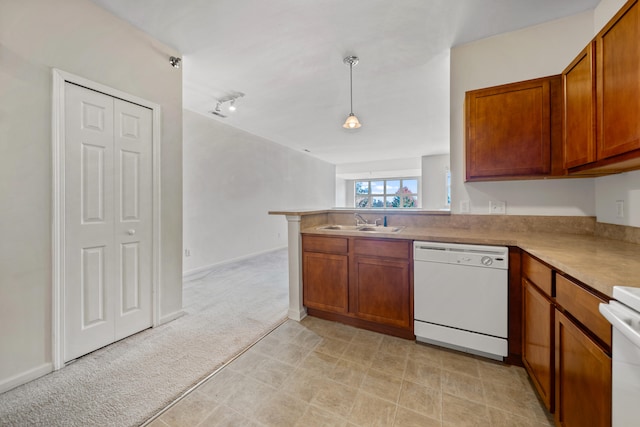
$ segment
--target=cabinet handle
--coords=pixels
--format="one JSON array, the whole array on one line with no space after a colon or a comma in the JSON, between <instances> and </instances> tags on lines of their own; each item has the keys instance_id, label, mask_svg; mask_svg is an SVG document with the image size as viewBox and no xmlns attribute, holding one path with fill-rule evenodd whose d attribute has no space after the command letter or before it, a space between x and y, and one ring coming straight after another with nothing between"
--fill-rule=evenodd
<instances>
[{"instance_id":1,"label":"cabinet handle","mask_svg":"<svg viewBox=\"0 0 640 427\"><path fill-rule=\"evenodd\" d=\"M135 235L135 232L137 232L133 229L129 229L127 232L127 234L131 236Z\"/></svg>"}]
</instances>

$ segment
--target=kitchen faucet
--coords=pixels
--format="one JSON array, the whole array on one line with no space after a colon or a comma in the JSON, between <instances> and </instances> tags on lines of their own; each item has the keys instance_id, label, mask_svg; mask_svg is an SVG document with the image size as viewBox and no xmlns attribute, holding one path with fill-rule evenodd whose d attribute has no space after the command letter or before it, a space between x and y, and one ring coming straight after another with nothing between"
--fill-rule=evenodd
<instances>
[{"instance_id":1,"label":"kitchen faucet","mask_svg":"<svg viewBox=\"0 0 640 427\"><path fill-rule=\"evenodd\" d=\"M363 225L367 225L369 224L367 220L362 217L359 213L355 213L354 216L356 222L356 226Z\"/></svg>"}]
</instances>

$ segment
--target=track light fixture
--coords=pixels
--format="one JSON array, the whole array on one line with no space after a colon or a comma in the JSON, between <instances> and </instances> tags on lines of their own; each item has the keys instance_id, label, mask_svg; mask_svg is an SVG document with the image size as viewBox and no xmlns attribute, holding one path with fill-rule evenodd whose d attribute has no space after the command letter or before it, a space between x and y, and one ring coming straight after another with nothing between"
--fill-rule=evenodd
<instances>
[{"instance_id":1,"label":"track light fixture","mask_svg":"<svg viewBox=\"0 0 640 427\"><path fill-rule=\"evenodd\" d=\"M343 62L349 65L350 73L350 113L342 127L349 129L353 129L360 128L361 125L358 119L353 112L353 94L352 71L353 67L358 64L359 58L355 56L349 56L344 58Z\"/></svg>"},{"instance_id":2,"label":"track light fixture","mask_svg":"<svg viewBox=\"0 0 640 427\"><path fill-rule=\"evenodd\" d=\"M181 58L177 57L171 56L169 60L169 63L175 68L179 69L181 66Z\"/></svg>"},{"instance_id":3,"label":"track light fixture","mask_svg":"<svg viewBox=\"0 0 640 427\"><path fill-rule=\"evenodd\" d=\"M214 110L210 111L210 113L223 118L228 117L224 114L222 109L225 103L229 103L227 110L230 112L235 112L237 109L237 103L238 99L245 96L245 94L241 92L236 92L232 95L229 95L216 100L216 106Z\"/></svg>"}]
</instances>

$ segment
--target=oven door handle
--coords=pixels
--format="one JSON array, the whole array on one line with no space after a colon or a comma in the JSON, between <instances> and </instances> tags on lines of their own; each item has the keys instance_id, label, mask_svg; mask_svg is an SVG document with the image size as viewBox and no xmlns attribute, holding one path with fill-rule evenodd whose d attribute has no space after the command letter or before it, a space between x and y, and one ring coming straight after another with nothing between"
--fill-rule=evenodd
<instances>
[{"instance_id":1,"label":"oven door handle","mask_svg":"<svg viewBox=\"0 0 640 427\"><path fill-rule=\"evenodd\" d=\"M636 346L640 349L640 314L615 301L610 301L610 303L599 303L599 312L618 330Z\"/></svg>"}]
</instances>

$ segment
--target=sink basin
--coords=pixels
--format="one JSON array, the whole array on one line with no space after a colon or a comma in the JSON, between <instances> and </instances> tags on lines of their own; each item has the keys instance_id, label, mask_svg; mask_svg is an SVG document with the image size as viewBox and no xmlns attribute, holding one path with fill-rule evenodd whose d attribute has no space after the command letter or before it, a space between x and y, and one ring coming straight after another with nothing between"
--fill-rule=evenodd
<instances>
[{"instance_id":1,"label":"sink basin","mask_svg":"<svg viewBox=\"0 0 640 427\"><path fill-rule=\"evenodd\" d=\"M330 225L320 226L315 229L322 230L332 230L351 231L371 233L395 233L400 231L406 227L402 226L390 227L376 226L372 224L368 225L360 225L356 226L342 225Z\"/></svg>"}]
</instances>

